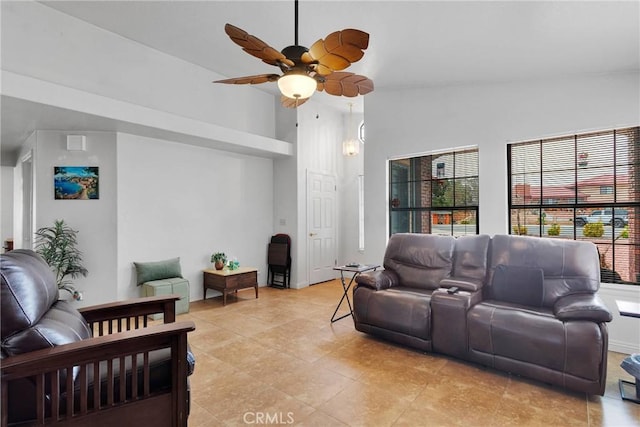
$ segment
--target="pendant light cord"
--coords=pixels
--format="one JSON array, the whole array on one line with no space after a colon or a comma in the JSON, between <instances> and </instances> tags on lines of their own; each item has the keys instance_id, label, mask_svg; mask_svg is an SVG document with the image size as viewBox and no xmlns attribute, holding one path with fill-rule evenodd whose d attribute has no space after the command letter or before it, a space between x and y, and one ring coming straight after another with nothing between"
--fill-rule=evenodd
<instances>
[{"instance_id":1,"label":"pendant light cord","mask_svg":"<svg viewBox=\"0 0 640 427\"><path fill-rule=\"evenodd\" d=\"M353 103L350 102L349 104L350 110L349 120L348 127L349 125L348 134L348 139L354 139L350 136L352 135L352 111Z\"/></svg>"}]
</instances>

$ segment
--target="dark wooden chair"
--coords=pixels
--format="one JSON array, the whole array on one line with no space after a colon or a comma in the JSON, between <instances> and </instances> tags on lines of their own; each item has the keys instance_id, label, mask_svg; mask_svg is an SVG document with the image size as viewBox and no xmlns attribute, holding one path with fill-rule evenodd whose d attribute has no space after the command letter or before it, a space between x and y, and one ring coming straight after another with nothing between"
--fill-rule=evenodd
<instances>
[{"instance_id":1,"label":"dark wooden chair","mask_svg":"<svg viewBox=\"0 0 640 427\"><path fill-rule=\"evenodd\" d=\"M1 368L1 425L40 425L45 424L91 426L133 425L140 426L186 426L189 408L188 376L193 370L194 360L188 349L187 334L195 329L193 322L175 322L175 302L178 295L144 298L89 307L76 310L70 302L58 301L58 291L53 275L44 261L32 251L17 250L1 255L1 279L2 361ZM148 316L155 313L164 313L164 324L148 325Z\"/></svg>"},{"instance_id":2,"label":"dark wooden chair","mask_svg":"<svg viewBox=\"0 0 640 427\"><path fill-rule=\"evenodd\" d=\"M271 237L271 241L268 246L268 284L273 287L290 288L291 265L291 241L290 236L283 234L277 234Z\"/></svg>"}]
</instances>

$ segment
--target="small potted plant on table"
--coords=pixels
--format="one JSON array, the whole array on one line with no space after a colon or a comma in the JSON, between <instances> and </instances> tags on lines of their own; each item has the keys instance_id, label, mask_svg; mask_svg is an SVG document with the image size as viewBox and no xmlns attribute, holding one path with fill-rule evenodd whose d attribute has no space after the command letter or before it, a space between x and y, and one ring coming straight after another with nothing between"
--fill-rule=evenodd
<instances>
[{"instance_id":1,"label":"small potted plant on table","mask_svg":"<svg viewBox=\"0 0 640 427\"><path fill-rule=\"evenodd\" d=\"M225 253L221 252L216 252L211 255L211 262L213 263L216 270L222 270L227 262L227 258Z\"/></svg>"}]
</instances>

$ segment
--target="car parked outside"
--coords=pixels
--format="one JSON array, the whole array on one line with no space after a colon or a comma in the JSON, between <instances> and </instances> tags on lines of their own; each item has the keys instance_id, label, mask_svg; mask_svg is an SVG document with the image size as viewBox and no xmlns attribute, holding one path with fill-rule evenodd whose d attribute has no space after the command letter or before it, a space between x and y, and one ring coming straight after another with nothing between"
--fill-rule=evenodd
<instances>
[{"instance_id":1,"label":"car parked outside","mask_svg":"<svg viewBox=\"0 0 640 427\"><path fill-rule=\"evenodd\" d=\"M619 228L628 225L628 211L624 209L615 209L615 215L612 217L612 209L604 209L602 210L594 210L588 215L582 215L576 216L575 222L577 226L583 226L588 223L596 223L600 222L606 225L612 225Z\"/></svg>"}]
</instances>

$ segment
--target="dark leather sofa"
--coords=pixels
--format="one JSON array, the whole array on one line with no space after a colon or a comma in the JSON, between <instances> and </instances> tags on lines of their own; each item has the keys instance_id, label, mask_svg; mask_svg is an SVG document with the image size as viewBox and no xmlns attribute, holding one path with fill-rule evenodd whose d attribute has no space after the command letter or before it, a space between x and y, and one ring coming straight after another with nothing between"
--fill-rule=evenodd
<instances>
[{"instance_id":1,"label":"dark leather sofa","mask_svg":"<svg viewBox=\"0 0 640 427\"><path fill-rule=\"evenodd\" d=\"M42 258L31 250L15 250L0 256L1 322L1 425L45 425L104 426L119 425L156 426L186 426L189 409L188 375L193 371L195 360L188 350L187 334L195 329L193 322L175 322L175 302L180 297L175 295L137 299L78 309L70 302L59 300L55 277ZM164 324L147 325L147 317L154 313L164 313Z\"/></svg>"},{"instance_id":2,"label":"dark leather sofa","mask_svg":"<svg viewBox=\"0 0 640 427\"><path fill-rule=\"evenodd\" d=\"M599 261L596 247L591 242L521 236L499 235L492 237L484 235L458 237L417 234L396 234L390 237L384 258L384 269L357 276L353 294L354 321L357 330L421 350L438 352L576 391L603 395L606 377L608 335L606 323L612 320L611 314L596 294L600 283Z\"/></svg>"}]
</instances>

